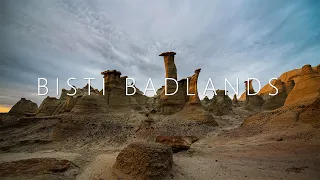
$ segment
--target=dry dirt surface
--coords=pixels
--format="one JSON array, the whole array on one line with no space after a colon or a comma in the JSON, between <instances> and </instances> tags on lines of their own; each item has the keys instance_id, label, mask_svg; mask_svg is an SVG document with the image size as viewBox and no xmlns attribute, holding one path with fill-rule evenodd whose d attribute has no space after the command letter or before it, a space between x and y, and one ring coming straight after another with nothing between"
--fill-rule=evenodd
<instances>
[{"instance_id":1,"label":"dry dirt surface","mask_svg":"<svg viewBox=\"0 0 320 180\"><path fill-rule=\"evenodd\" d=\"M219 179L242 179L263 180L267 179L314 180L320 179L320 133L316 119L307 119L302 115L303 121L276 120L262 119L257 123L248 122L243 124L244 119L252 114L242 108L236 108L233 115L217 116L212 116L219 126L209 124L193 123L179 119L174 120L173 117L151 116L152 119L147 119L136 112L85 116L60 116L48 118L26 119L10 126L4 125L0 126L0 179L29 179L44 179L113 180L113 167L120 152L131 143L141 141L150 141L154 142L159 135L174 136L190 136L199 135L199 140L191 144L189 150L173 153L173 167L163 179L168 180ZM317 114L314 107L309 111L301 111L312 115ZM274 113L268 113L273 117L282 118ZM280 111L284 114L295 114L294 112ZM255 115L250 117L259 117ZM280 122L286 122L279 125Z\"/></svg>"}]
</instances>

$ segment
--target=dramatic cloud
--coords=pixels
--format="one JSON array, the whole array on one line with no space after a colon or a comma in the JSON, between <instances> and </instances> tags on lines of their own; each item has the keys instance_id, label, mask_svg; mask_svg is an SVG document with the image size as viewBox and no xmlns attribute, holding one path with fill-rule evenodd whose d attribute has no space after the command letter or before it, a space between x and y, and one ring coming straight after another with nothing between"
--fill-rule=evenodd
<instances>
[{"instance_id":1,"label":"dramatic cloud","mask_svg":"<svg viewBox=\"0 0 320 180\"><path fill-rule=\"evenodd\" d=\"M149 77L153 79L156 88L162 87L165 74L163 60L158 54L167 51L177 51L176 60L179 79L192 75L196 68L202 68L199 79L199 92L201 97L209 77L213 79L216 89L224 89L224 80L225 76L234 86L239 77L241 91L243 91L243 81L250 76L260 79L264 85L270 78L279 76L282 72L309 64L316 65L320 58L320 10L320 1L286 0L282 1L274 0L265 1L261 0L238 0L234 1L214 0L200 1L188 0L164 0L158 1L136 0L57 0L53 1L23 0L3 0L2 5L0 34L1 38L0 50L1 70L0 105L12 105L22 97L32 100L39 104L44 97L37 96L37 77L43 77L48 79L50 91L49 96L56 96L55 85L56 78L60 79L59 88L68 88L66 80L71 77L78 78L73 83L78 87L83 87L86 83L83 77L96 77L92 87L102 89L100 72L109 69L118 69L122 74L136 79L137 85L140 89L144 88Z\"/></svg>"}]
</instances>

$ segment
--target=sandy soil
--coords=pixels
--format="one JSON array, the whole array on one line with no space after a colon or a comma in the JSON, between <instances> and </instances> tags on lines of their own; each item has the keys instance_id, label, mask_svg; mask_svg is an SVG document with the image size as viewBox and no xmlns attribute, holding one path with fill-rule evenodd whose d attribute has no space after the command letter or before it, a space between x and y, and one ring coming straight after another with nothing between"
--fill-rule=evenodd
<instances>
[{"instance_id":1,"label":"sandy soil","mask_svg":"<svg viewBox=\"0 0 320 180\"><path fill-rule=\"evenodd\" d=\"M205 139L194 144L190 150L174 154L174 164L173 169L167 179L181 180L196 179L281 179L300 180L302 179L315 180L320 178L320 142L306 143L298 141L273 141L256 143L240 143L232 141L226 142L222 144L212 143L212 138L209 142ZM43 157L50 157L71 160L81 169L74 173L75 179L83 180L88 179L111 179L111 168L114 163L117 156L118 152L103 151L92 153L78 153L58 152L52 151L28 153L4 153L0 154L0 158L1 162L19 160L28 158ZM20 177L13 177L9 179L20 179Z\"/></svg>"},{"instance_id":2,"label":"sandy soil","mask_svg":"<svg viewBox=\"0 0 320 180\"><path fill-rule=\"evenodd\" d=\"M174 162L173 168L166 180L220 179L228 179L233 180L250 179L254 180L264 179L316 180L320 179L320 137L319 128L314 128L309 124L297 123L281 126L277 125L278 129L271 129L267 126L253 127L253 131L248 127L239 127L242 123L245 116L249 115L239 107L235 116L214 117L219 125L197 142L187 151L175 153L173 158ZM57 141L53 140L43 141L28 141L40 137L46 138L50 137L47 132L59 122L55 120L38 122L11 129L4 129L0 132L2 144L5 148L13 137L21 143L5 149L0 153L0 163L33 158L53 158L69 160L73 163L73 167L64 172L48 174L37 174L2 177L0 179L53 179L102 180L114 180L111 169L119 152L130 142L142 140L134 135L129 135L121 133L128 129L107 121L100 122L94 119L90 119L91 126L84 123L83 127L91 127L86 129L81 129L82 124L77 128L64 129L63 133L69 135L65 132L80 132L66 141ZM121 132L120 137L126 138L125 143L115 146L114 141L109 140ZM141 125L137 124L129 131L134 133ZM198 126L196 131L201 131L202 126ZM120 130L111 133L116 127ZM102 126L104 124L109 126Z\"/></svg>"}]
</instances>

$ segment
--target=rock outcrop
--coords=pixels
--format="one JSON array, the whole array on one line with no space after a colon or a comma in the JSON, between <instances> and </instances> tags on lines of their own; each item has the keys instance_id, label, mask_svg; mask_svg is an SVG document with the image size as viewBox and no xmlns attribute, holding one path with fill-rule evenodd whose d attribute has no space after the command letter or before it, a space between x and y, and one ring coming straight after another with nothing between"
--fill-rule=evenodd
<instances>
[{"instance_id":1,"label":"rock outcrop","mask_svg":"<svg viewBox=\"0 0 320 180\"><path fill-rule=\"evenodd\" d=\"M317 72L320 73L320 64L318 65L313 69Z\"/></svg>"},{"instance_id":2,"label":"rock outcrop","mask_svg":"<svg viewBox=\"0 0 320 180\"><path fill-rule=\"evenodd\" d=\"M189 94L194 94L189 96L189 99L187 103L189 105L201 105L201 104L198 94L198 90L197 85L199 73L200 73L201 69L199 68L200 69L196 69L193 76L191 76L189 85L189 89L188 90Z\"/></svg>"},{"instance_id":3,"label":"rock outcrop","mask_svg":"<svg viewBox=\"0 0 320 180\"><path fill-rule=\"evenodd\" d=\"M262 106L262 109L269 110L273 110L283 106L287 97L287 92L285 83L284 83L279 79L277 79L274 84L274 85L278 90L278 91L277 95L273 96L267 95L270 96ZM276 92L276 90L274 88L271 92L271 94L275 94Z\"/></svg>"},{"instance_id":4,"label":"rock outcrop","mask_svg":"<svg viewBox=\"0 0 320 180\"><path fill-rule=\"evenodd\" d=\"M225 94L225 90L218 90L217 89L216 94L218 94L213 96L211 104L209 108L209 111L213 113L213 114L218 116L227 115L231 113L232 113L232 101L229 96Z\"/></svg>"},{"instance_id":5,"label":"rock outcrop","mask_svg":"<svg viewBox=\"0 0 320 180\"><path fill-rule=\"evenodd\" d=\"M13 178L13 175L17 177L13 179L19 179L24 176L33 176L41 174L47 174L59 172L63 172L72 167L72 162L69 161L64 159L46 158L34 158L30 159L26 159L15 161L8 162L4 162L0 163L0 176L4 178L5 177L9 177Z\"/></svg>"},{"instance_id":6,"label":"rock outcrop","mask_svg":"<svg viewBox=\"0 0 320 180\"><path fill-rule=\"evenodd\" d=\"M256 93L255 92L252 85L252 80L248 81L250 82L246 81L245 80L245 85L246 91L245 89L246 94L246 98L244 104L245 105L245 109L250 110L260 109L260 108L264 102L263 98L261 96L257 95L248 95L248 93L252 94Z\"/></svg>"},{"instance_id":7,"label":"rock outcrop","mask_svg":"<svg viewBox=\"0 0 320 180\"><path fill-rule=\"evenodd\" d=\"M311 65L306 65L302 67L301 72L299 76L295 77L294 82L295 84L291 92L289 93L285 103L286 106L291 106L297 104L310 104L314 102L320 95L320 73L319 73L315 71L311 67Z\"/></svg>"},{"instance_id":8,"label":"rock outcrop","mask_svg":"<svg viewBox=\"0 0 320 180\"><path fill-rule=\"evenodd\" d=\"M38 109L38 108L37 104L29 100L24 99L26 98L21 98L10 110L8 113L9 115L24 116L31 114L35 114Z\"/></svg>"},{"instance_id":9,"label":"rock outcrop","mask_svg":"<svg viewBox=\"0 0 320 180\"><path fill-rule=\"evenodd\" d=\"M201 99L201 103L204 109L207 110L208 110L209 107L211 103L211 101L206 95L202 101Z\"/></svg>"},{"instance_id":10,"label":"rock outcrop","mask_svg":"<svg viewBox=\"0 0 320 180\"><path fill-rule=\"evenodd\" d=\"M237 94L234 94L232 101L233 105L233 106L237 107L240 106L237 96Z\"/></svg>"},{"instance_id":11,"label":"rock outcrop","mask_svg":"<svg viewBox=\"0 0 320 180\"><path fill-rule=\"evenodd\" d=\"M182 98L183 97L178 96L182 93L177 93L173 95L165 95L165 90L167 90L167 94L171 94L175 92L177 87L176 83L172 80L168 80L167 82L167 86L163 88L161 94L160 92L158 108L161 113L166 114L171 114L175 113L183 108L184 104ZM166 73L166 78L171 78L175 80L177 80L177 71L174 60L174 56L177 54L174 52L166 52L159 55L164 57L164 61ZM179 91L182 92L182 90Z\"/></svg>"},{"instance_id":12,"label":"rock outcrop","mask_svg":"<svg viewBox=\"0 0 320 180\"><path fill-rule=\"evenodd\" d=\"M46 116L50 116L55 114L61 110L59 109L63 106L64 102L63 100L60 100L54 97L52 97L46 96L48 97L44 99L39 108L36 114L37 114L38 117Z\"/></svg>"},{"instance_id":13,"label":"rock outcrop","mask_svg":"<svg viewBox=\"0 0 320 180\"><path fill-rule=\"evenodd\" d=\"M115 164L113 166L113 173L116 178L121 179L133 179L142 180L151 179L158 180L163 179L167 176L171 169L173 164L173 153L171 147L163 144L150 142L136 142L130 144L121 151L117 157Z\"/></svg>"},{"instance_id":14,"label":"rock outcrop","mask_svg":"<svg viewBox=\"0 0 320 180\"><path fill-rule=\"evenodd\" d=\"M305 123L316 124L320 124L320 98L319 98L314 102L304 111L300 114L299 119L301 122Z\"/></svg>"},{"instance_id":15,"label":"rock outcrop","mask_svg":"<svg viewBox=\"0 0 320 180\"><path fill-rule=\"evenodd\" d=\"M105 103L101 97L101 96L93 94L94 95L86 95L82 96L79 100L78 98L77 101L73 108L71 110L72 113L94 113L105 112Z\"/></svg>"}]
</instances>

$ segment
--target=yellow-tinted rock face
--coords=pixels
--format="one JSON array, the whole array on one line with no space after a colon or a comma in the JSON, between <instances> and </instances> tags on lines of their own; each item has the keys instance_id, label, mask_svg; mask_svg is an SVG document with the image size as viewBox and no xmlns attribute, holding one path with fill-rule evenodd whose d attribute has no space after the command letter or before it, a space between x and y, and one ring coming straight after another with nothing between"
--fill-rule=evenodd
<instances>
[{"instance_id":1,"label":"yellow-tinted rock face","mask_svg":"<svg viewBox=\"0 0 320 180\"><path fill-rule=\"evenodd\" d=\"M295 83L294 87L290 93L289 93L287 98L285 102L285 105L306 104L312 103L319 97L320 87L320 74L310 70L310 68L306 66L302 72L300 76L296 77L294 81Z\"/></svg>"},{"instance_id":2,"label":"yellow-tinted rock face","mask_svg":"<svg viewBox=\"0 0 320 180\"><path fill-rule=\"evenodd\" d=\"M194 94L195 95L190 95L189 97L188 104L201 104L198 94L198 90L197 85L199 73L200 73L201 69L197 69L192 77L191 77L189 85L189 92L190 94Z\"/></svg>"},{"instance_id":3,"label":"yellow-tinted rock face","mask_svg":"<svg viewBox=\"0 0 320 180\"><path fill-rule=\"evenodd\" d=\"M175 82L171 80L167 80L167 86L163 88L159 96L158 103L159 101L158 108L161 113L168 114L173 114L182 109L185 103L185 96L182 94L186 94L186 81L181 80L178 84L179 87L178 92L173 95L165 95L165 90L166 88L168 94L174 93L176 90L176 86L177 86ZM172 78L177 81L177 71L174 60L174 55L177 53L171 52L166 52L159 55L164 57L164 61L166 73L166 78Z\"/></svg>"}]
</instances>

